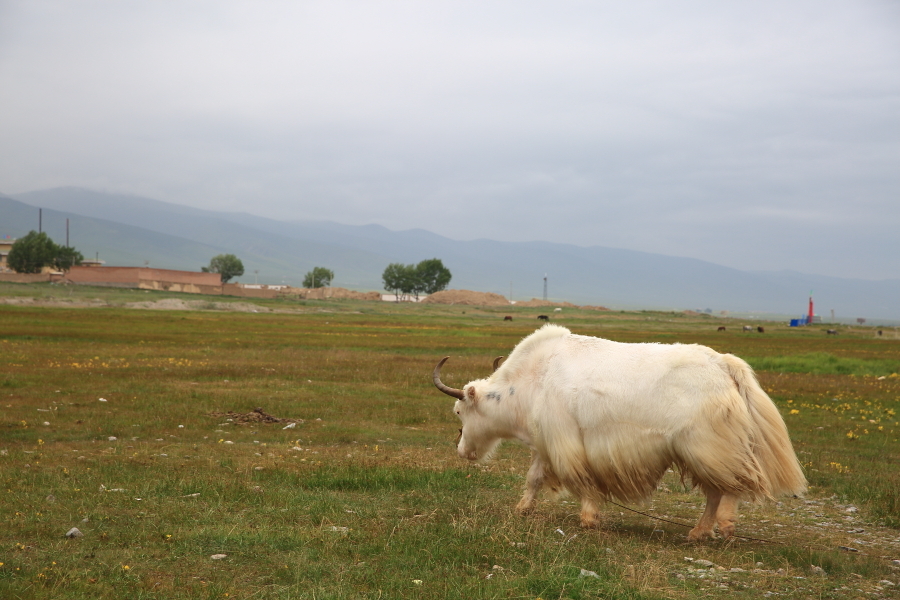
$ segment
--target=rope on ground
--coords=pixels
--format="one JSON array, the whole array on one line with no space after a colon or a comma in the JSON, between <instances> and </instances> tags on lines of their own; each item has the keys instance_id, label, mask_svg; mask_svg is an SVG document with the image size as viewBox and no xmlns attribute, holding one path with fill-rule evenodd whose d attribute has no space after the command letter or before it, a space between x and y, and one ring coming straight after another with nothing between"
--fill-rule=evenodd
<instances>
[{"instance_id":1,"label":"rope on ground","mask_svg":"<svg viewBox=\"0 0 900 600\"><path fill-rule=\"evenodd\" d=\"M606 501L618 507L649 518L652 519L691 529L692 525L679 522L646 513L618 503L608 499ZM785 545L785 543L783 542L734 534L729 537L753 541L780 545Z\"/></svg>"}]
</instances>

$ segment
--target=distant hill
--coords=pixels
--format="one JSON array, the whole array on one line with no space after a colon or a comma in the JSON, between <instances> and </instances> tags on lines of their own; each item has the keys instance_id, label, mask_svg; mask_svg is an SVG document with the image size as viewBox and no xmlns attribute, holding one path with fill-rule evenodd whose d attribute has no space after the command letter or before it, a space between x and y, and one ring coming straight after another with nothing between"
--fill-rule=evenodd
<instances>
[{"instance_id":1,"label":"distant hill","mask_svg":"<svg viewBox=\"0 0 900 600\"><path fill-rule=\"evenodd\" d=\"M846 318L900 319L900 280L870 281L833 278L790 272L750 273L699 260L594 246L588 247L542 242L455 241L424 230L392 231L377 225L351 226L330 222L281 222L247 214L206 211L130 195L110 194L75 188L60 188L18 194L13 198L0 196L0 235L20 236L37 227L37 207L44 207L43 228L57 243L65 241L65 218L70 218L70 242L86 256L94 257L97 252L107 264L139 266L147 262L155 267L197 270L218 253L234 253L245 264L244 282L300 284L304 274L316 265L335 270L334 285L360 290L381 290L381 273L390 262L411 263L436 256L454 273L451 287L499 293L520 301L542 296L544 273L548 274L549 297L581 304L600 304L613 307L679 309L704 309L800 315L804 310L810 289L814 290L818 313Z\"/></svg>"}]
</instances>

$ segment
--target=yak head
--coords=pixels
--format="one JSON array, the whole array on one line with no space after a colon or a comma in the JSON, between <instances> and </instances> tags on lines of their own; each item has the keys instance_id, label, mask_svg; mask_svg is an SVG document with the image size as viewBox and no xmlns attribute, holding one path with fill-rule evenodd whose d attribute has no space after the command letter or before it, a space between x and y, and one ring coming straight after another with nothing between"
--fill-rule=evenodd
<instances>
[{"instance_id":1,"label":"yak head","mask_svg":"<svg viewBox=\"0 0 900 600\"><path fill-rule=\"evenodd\" d=\"M456 399L453 410L460 419L462 424L457 445L458 456L473 461L486 461L502 439L496 432L496 420L484 404L484 399L491 394L485 391L489 380L483 379L468 383L460 390L444 385L440 379L440 369L449 357L445 357L438 363L433 372L433 382L440 391ZM494 360L494 370L495 370L503 357L499 357Z\"/></svg>"}]
</instances>

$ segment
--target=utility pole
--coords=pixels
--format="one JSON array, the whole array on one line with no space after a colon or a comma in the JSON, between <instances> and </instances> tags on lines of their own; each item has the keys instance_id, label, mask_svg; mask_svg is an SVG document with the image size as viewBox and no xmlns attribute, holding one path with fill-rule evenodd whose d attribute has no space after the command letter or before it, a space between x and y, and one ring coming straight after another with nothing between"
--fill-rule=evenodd
<instances>
[{"instance_id":1,"label":"utility pole","mask_svg":"<svg viewBox=\"0 0 900 600\"><path fill-rule=\"evenodd\" d=\"M547 275L546 272L543 281L544 285L543 290L543 301L547 301L548 297L547 288Z\"/></svg>"}]
</instances>

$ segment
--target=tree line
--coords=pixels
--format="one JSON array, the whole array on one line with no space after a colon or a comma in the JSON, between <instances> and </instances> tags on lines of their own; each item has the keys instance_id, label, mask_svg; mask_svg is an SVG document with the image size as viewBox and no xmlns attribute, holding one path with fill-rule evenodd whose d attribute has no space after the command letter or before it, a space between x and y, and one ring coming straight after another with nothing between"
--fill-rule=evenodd
<instances>
[{"instance_id":1,"label":"tree line","mask_svg":"<svg viewBox=\"0 0 900 600\"><path fill-rule=\"evenodd\" d=\"M445 289L452 277L451 272L445 267L440 259L434 258L421 261L416 265L411 264L393 263L389 264L383 273L382 278L385 291L394 293L398 302L413 296L417 301L421 294L431 294ZM208 267L202 267L203 272L219 273L224 284L233 277L242 275L244 271L241 261L233 254L215 256ZM329 287L335 276L332 270L318 266L307 272L303 280L302 286L307 289Z\"/></svg>"},{"instance_id":2,"label":"tree line","mask_svg":"<svg viewBox=\"0 0 900 600\"><path fill-rule=\"evenodd\" d=\"M19 273L38 273L48 266L67 272L73 265L80 265L84 259L83 255L72 247L56 245L44 232L30 231L27 235L17 240L13 245L7 258L8 267ZM394 294L398 302L412 297L418 300L421 294L431 294L446 288L452 277L451 272L445 267L440 259L432 258L413 264L392 263L387 266L382 275L384 289ZM221 254L212 258L209 265L201 267L201 272L218 273L224 283L244 274L244 267L241 260L233 254ZM329 287L335 276L333 271L324 267L315 267L304 276L303 288Z\"/></svg>"}]
</instances>

